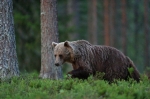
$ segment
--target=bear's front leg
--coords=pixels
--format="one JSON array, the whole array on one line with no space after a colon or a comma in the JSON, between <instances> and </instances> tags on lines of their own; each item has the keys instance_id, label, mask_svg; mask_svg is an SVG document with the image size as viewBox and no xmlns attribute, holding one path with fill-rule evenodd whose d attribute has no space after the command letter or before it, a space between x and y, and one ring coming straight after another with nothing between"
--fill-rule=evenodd
<instances>
[{"instance_id":1,"label":"bear's front leg","mask_svg":"<svg viewBox=\"0 0 150 99\"><path fill-rule=\"evenodd\" d=\"M89 74L93 74L87 70L82 68L83 67L79 67L78 69L73 70L67 73L71 75L71 78L77 78L82 79L86 79L91 75Z\"/></svg>"}]
</instances>

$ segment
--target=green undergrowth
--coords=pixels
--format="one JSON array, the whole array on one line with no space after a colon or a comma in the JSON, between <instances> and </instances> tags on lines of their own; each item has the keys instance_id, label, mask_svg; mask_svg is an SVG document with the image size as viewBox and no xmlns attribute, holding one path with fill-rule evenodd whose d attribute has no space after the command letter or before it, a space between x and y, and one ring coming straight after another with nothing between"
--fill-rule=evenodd
<instances>
[{"instance_id":1,"label":"green undergrowth","mask_svg":"<svg viewBox=\"0 0 150 99\"><path fill-rule=\"evenodd\" d=\"M99 80L92 77L90 77L86 80L72 79L54 80L46 79L39 79L37 73L33 73L29 74L26 74L22 75L19 77L15 77L10 80L2 81L0 83L0 99L150 99L150 81L146 78L148 77L143 76L141 81L139 82L141 83L136 83L136 82L132 80L128 81L117 81L116 83L112 83L110 84L107 82L103 80Z\"/></svg>"}]
</instances>

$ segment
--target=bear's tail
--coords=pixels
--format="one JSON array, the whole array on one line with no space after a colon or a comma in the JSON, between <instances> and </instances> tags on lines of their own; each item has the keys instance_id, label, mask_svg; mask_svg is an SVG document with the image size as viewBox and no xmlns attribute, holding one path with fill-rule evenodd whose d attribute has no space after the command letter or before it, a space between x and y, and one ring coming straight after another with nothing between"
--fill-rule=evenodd
<instances>
[{"instance_id":1,"label":"bear's tail","mask_svg":"<svg viewBox=\"0 0 150 99\"><path fill-rule=\"evenodd\" d=\"M129 64L129 66L128 64L129 68L133 68L133 71L131 72L129 72L131 77L132 78L138 82L140 81L140 75L132 60L128 57L126 57Z\"/></svg>"}]
</instances>

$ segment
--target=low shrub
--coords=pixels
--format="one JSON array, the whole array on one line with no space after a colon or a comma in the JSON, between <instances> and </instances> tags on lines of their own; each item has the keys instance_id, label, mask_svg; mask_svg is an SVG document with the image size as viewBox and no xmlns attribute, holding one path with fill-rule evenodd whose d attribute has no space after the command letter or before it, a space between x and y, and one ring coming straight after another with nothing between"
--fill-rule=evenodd
<instances>
[{"instance_id":1,"label":"low shrub","mask_svg":"<svg viewBox=\"0 0 150 99\"><path fill-rule=\"evenodd\" d=\"M19 77L15 77L10 80L0 82L0 99L148 99L150 96L150 82L147 77L143 76L140 82L138 83L132 80L126 81L118 81L114 83L109 84L108 82L101 79L96 79L93 77L92 76L87 79L88 80L74 79L52 80L48 79L39 79L37 73L32 73L30 74L24 74Z\"/></svg>"}]
</instances>

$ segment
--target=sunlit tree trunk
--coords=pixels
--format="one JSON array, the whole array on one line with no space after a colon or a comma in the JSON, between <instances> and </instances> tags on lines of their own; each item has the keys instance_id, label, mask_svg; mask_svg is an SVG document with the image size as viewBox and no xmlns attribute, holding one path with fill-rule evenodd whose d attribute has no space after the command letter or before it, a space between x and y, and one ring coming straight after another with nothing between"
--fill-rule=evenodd
<instances>
[{"instance_id":1,"label":"sunlit tree trunk","mask_svg":"<svg viewBox=\"0 0 150 99\"><path fill-rule=\"evenodd\" d=\"M89 6L88 4L89 10L88 24L89 41L93 44L97 44L98 43L97 38L97 0L89 0Z\"/></svg>"},{"instance_id":2,"label":"sunlit tree trunk","mask_svg":"<svg viewBox=\"0 0 150 99\"><path fill-rule=\"evenodd\" d=\"M144 0L144 28L145 38L145 42L144 49L145 47L144 55L145 53L144 57L145 55L145 70L147 66L148 68L149 64L149 40L148 36L149 38L148 24L148 0Z\"/></svg>"},{"instance_id":3,"label":"sunlit tree trunk","mask_svg":"<svg viewBox=\"0 0 150 99\"><path fill-rule=\"evenodd\" d=\"M127 21L126 16L126 0L122 0L122 41L123 53L126 54L127 54L127 38L126 27L127 27L126 24L127 26L126 21Z\"/></svg>"},{"instance_id":4,"label":"sunlit tree trunk","mask_svg":"<svg viewBox=\"0 0 150 99\"><path fill-rule=\"evenodd\" d=\"M109 0L104 0L104 41L105 45L110 45L110 28L109 21L110 23L109 18Z\"/></svg>"},{"instance_id":5,"label":"sunlit tree trunk","mask_svg":"<svg viewBox=\"0 0 150 99\"><path fill-rule=\"evenodd\" d=\"M15 36L14 27L13 10L13 4L12 0L1 0L0 3L0 78L9 78L13 76L18 76L19 74L18 63L16 49L16 45Z\"/></svg>"},{"instance_id":6,"label":"sunlit tree trunk","mask_svg":"<svg viewBox=\"0 0 150 99\"><path fill-rule=\"evenodd\" d=\"M53 51L52 44L53 41L58 42L58 32L57 21L56 4L56 0L41 0L41 66L40 77L45 78L55 79L59 79L62 78L62 74L61 67L56 67L54 64L54 55Z\"/></svg>"}]
</instances>

